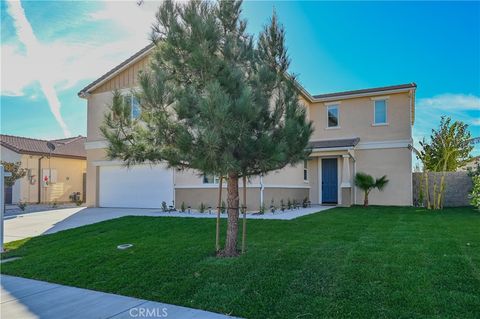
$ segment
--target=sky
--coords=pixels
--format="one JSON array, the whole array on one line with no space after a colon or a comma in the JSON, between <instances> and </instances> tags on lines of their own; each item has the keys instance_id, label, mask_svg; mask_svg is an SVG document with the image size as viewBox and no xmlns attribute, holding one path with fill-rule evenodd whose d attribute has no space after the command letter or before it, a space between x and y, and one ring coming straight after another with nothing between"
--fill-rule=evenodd
<instances>
[{"instance_id":1,"label":"sky","mask_svg":"<svg viewBox=\"0 0 480 319\"><path fill-rule=\"evenodd\" d=\"M416 118L413 132L415 141L430 135L431 129L437 127L442 114L467 123L473 136L480 136L480 2L290 2L246 1L243 5L243 16L248 22L248 31L256 35L268 21L274 7L287 32L287 45L292 62L290 72L298 75L299 82L313 95L334 92L415 82L418 86L416 96ZM0 1L1 16L1 133L47 139L86 134L86 101L76 95L82 88L149 43L148 35L159 2L147 1L139 7L135 0L117 1ZM480 155L480 145L477 144L473 154Z\"/></svg>"}]
</instances>

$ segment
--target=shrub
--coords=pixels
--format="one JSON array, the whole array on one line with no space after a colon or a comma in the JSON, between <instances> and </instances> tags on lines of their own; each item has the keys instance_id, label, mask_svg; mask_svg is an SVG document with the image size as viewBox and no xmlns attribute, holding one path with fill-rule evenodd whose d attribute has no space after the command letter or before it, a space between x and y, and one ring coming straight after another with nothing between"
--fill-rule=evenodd
<instances>
[{"instance_id":1,"label":"shrub","mask_svg":"<svg viewBox=\"0 0 480 319\"><path fill-rule=\"evenodd\" d=\"M262 203L259 208L259 212L260 214L264 214L266 210L265 204L263 203Z\"/></svg>"},{"instance_id":2,"label":"shrub","mask_svg":"<svg viewBox=\"0 0 480 319\"><path fill-rule=\"evenodd\" d=\"M168 211L168 207L165 201L162 201L161 206L163 212L164 212Z\"/></svg>"},{"instance_id":3,"label":"shrub","mask_svg":"<svg viewBox=\"0 0 480 319\"><path fill-rule=\"evenodd\" d=\"M206 205L202 202L199 207L199 211L200 213L204 213L206 208Z\"/></svg>"},{"instance_id":4,"label":"shrub","mask_svg":"<svg viewBox=\"0 0 480 319\"><path fill-rule=\"evenodd\" d=\"M221 212L223 215L226 211L226 205L225 201L222 201L220 209L221 209Z\"/></svg>"},{"instance_id":5,"label":"shrub","mask_svg":"<svg viewBox=\"0 0 480 319\"><path fill-rule=\"evenodd\" d=\"M472 205L478 209L480 209L480 175L477 175L472 177L473 186L471 191L469 195L471 205Z\"/></svg>"},{"instance_id":6,"label":"shrub","mask_svg":"<svg viewBox=\"0 0 480 319\"><path fill-rule=\"evenodd\" d=\"M288 209L290 210L292 207L292 203L290 199L291 198L288 198L287 205Z\"/></svg>"},{"instance_id":7,"label":"shrub","mask_svg":"<svg viewBox=\"0 0 480 319\"><path fill-rule=\"evenodd\" d=\"M274 200L272 197L270 208L271 212L274 213L276 209Z\"/></svg>"},{"instance_id":8,"label":"shrub","mask_svg":"<svg viewBox=\"0 0 480 319\"><path fill-rule=\"evenodd\" d=\"M282 212L285 211L285 204L283 199L281 199L280 203L280 207Z\"/></svg>"},{"instance_id":9,"label":"shrub","mask_svg":"<svg viewBox=\"0 0 480 319\"><path fill-rule=\"evenodd\" d=\"M307 208L309 205L309 201L308 197L306 197L303 199L302 206L303 208Z\"/></svg>"},{"instance_id":10,"label":"shrub","mask_svg":"<svg viewBox=\"0 0 480 319\"><path fill-rule=\"evenodd\" d=\"M182 202L180 209L182 213L186 211L186 206L184 202Z\"/></svg>"},{"instance_id":11,"label":"shrub","mask_svg":"<svg viewBox=\"0 0 480 319\"><path fill-rule=\"evenodd\" d=\"M18 206L22 211L26 211L25 210L27 206L27 203L22 201L20 201L18 202Z\"/></svg>"}]
</instances>

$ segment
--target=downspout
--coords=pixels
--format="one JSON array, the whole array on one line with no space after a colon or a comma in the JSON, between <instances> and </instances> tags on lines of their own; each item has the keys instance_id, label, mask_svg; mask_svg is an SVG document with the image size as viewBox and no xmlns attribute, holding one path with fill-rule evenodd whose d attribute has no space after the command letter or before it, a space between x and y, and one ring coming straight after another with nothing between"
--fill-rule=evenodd
<instances>
[{"instance_id":1,"label":"downspout","mask_svg":"<svg viewBox=\"0 0 480 319\"><path fill-rule=\"evenodd\" d=\"M263 207L264 203L264 188L263 179L263 175L264 174L260 175L260 207Z\"/></svg>"},{"instance_id":2,"label":"downspout","mask_svg":"<svg viewBox=\"0 0 480 319\"><path fill-rule=\"evenodd\" d=\"M355 180L356 170L356 159L354 155L355 147L352 150L352 154L349 150L348 152L351 157L353 161L353 170L352 175L353 181L352 185L353 191L353 205L356 205L356 186L354 180Z\"/></svg>"},{"instance_id":3,"label":"downspout","mask_svg":"<svg viewBox=\"0 0 480 319\"><path fill-rule=\"evenodd\" d=\"M44 157L45 156L40 156L38 160L38 179L37 177L38 183L38 202L36 203L40 204L41 202L41 184L42 180L41 175L41 161Z\"/></svg>"}]
</instances>

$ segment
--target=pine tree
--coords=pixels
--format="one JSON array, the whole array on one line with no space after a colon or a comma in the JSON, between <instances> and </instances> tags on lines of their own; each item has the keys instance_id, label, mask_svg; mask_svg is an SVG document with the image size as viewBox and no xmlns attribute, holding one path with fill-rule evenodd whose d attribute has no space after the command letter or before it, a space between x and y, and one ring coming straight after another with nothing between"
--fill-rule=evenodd
<instances>
[{"instance_id":1,"label":"pine tree","mask_svg":"<svg viewBox=\"0 0 480 319\"><path fill-rule=\"evenodd\" d=\"M152 39L156 47L152 56L150 68L139 75L140 89L134 93L141 107L141 116L137 119L130 118L130 109L119 92L114 93L110 111L105 117L102 132L109 142L107 153L109 158L121 159L128 165L146 162L156 163L163 161L178 169L192 169L202 173L225 176L227 181L227 197L228 215L226 243L221 256L237 256L237 242L239 211L239 178L257 175L298 163L308 156L308 142L312 132L312 124L307 122L305 108L300 104L294 77L286 74L290 62L285 47L285 32L274 14L269 25L264 28L256 41L246 31L246 21L241 19L241 1L195 1L179 4L169 0L162 3L156 15L156 21L152 29Z\"/></svg>"}]
</instances>

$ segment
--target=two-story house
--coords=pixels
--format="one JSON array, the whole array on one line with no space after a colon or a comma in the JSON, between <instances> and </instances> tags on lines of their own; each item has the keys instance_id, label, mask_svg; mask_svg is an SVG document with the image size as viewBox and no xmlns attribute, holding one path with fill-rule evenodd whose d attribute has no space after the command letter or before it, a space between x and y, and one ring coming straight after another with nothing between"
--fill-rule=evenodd
<instances>
[{"instance_id":1,"label":"two-story house","mask_svg":"<svg viewBox=\"0 0 480 319\"><path fill-rule=\"evenodd\" d=\"M263 204L268 208L272 202L278 207L281 200L301 201L308 197L313 204L336 204L346 206L363 203L363 193L353 185L353 176L360 171L379 177L386 174L390 181L383 192L372 191L369 203L380 205L412 205L412 155L411 151L416 85L412 83L400 85L311 96L300 86L300 98L307 109L308 119L313 121L315 130L311 139L313 150L309 160L294 167L287 167L264 176L259 176L248 180L247 193L249 210L257 210ZM195 209L202 203L207 206L216 207L218 180L215 176L206 176L199 172L169 169L164 165L140 165L127 169L118 161L110 161L105 158L105 148L107 144L99 129L112 98L112 91L117 89L126 92L138 86L137 79L138 70L148 67L148 60L153 47L147 46L79 92L80 97L87 99L88 108L87 157L87 202L89 206L116 207L158 208L164 200L169 206L173 201L178 209L182 203ZM132 97L132 116L138 116L139 107Z\"/></svg>"}]
</instances>

